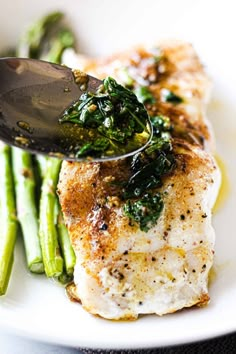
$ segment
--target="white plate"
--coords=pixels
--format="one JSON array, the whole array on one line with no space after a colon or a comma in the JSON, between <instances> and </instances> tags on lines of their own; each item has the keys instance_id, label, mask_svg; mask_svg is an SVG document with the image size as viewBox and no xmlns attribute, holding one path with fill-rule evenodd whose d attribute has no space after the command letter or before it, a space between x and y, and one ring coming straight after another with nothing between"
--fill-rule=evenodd
<instances>
[{"instance_id":1,"label":"white plate","mask_svg":"<svg viewBox=\"0 0 236 354\"><path fill-rule=\"evenodd\" d=\"M112 1L80 0L43 0L35 2L28 0L15 0L13 9L13 1L1 1L0 26L1 46L16 43L19 33L26 24L51 9L65 9L72 26L77 34L80 50L92 54L107 54L135 43L154 43L158 38L171 37L187 39L194 44L215 83L212 102L209 108L209 116L215 128L218 152L226 166L229 179L230 192L226 200L214 218L214 223L217 235L216 243L215 270L216 274L210 287L211 301L208 307L185 310L178 313L161 317L153 316L145 316L134 322L113 322L94 317L85 312L80 305L69 302L65 296L63 288L41 276L33 276L26 271L20 242L17 247L13 273L7 295L0 299L0 326L31 338L67 345L98 348L131 348L156 347L189 342L208 338L236 330L236 244L235 221L236 199L236 109L235 99L236 73L235 67L236 59L235 36L236 30L233 1L195 1L181 0L177 1L127 0Z\"/></svg>"}]
</instances>

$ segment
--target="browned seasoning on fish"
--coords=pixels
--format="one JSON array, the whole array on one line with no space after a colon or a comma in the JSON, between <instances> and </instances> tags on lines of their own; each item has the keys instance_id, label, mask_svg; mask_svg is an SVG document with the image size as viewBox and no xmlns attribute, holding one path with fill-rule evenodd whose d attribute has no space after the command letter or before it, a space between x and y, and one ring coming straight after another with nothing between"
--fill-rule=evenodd
<instances>
[{"instance_id":1,"label":"browned seasoning on fish","mask_svg":"<svg viewBox=\"0 0 236 354\"><path fill-rule=\"evenodd\" d=\"M213 263L214 245L214 232L211 222L211 210L218 192L220 177L219 170L212 155L214 147L213 135L205 114L205 107L208 102L211 84L195 52L190 44L177 41L163 41L154 49L137 48L104 60L97 61L89 60L77 64L82 70L100 78L110 75L122 84L139 91L150 116L163 115L169 117L173 127L172 136L173 151L176 161L176 168L162 179L163 185L155 189L163 196L164 206L160 216L155 225L146 232L140 230L139 224L124 215L122 193L123 183L130 178L131 170L129 159L100 163L73 163L63 162L59 184L60 200L66 222L77 258L74 277L76 294L85 309L91 313L109 319L135 319L141 314L153 314L162 315L195 305L205 305L209 299L207 284L209 271Z\"/></svg>"}]
</instances>

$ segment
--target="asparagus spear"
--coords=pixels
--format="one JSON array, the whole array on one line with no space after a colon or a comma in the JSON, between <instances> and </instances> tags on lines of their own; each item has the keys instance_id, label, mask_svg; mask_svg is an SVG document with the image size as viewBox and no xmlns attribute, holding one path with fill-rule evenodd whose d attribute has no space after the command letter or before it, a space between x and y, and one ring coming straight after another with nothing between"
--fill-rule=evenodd
<instances>
[{"instance_id":1,"label":"asparagus spear","mask_svg":"<svg viewBox=\"0 0 236 354\"><path fill-rule=\"evenodd\" d=\"M21 57L27 57L37 59L41 59L57 63L61 63L61 58L63 51L67 48L74 47L75 40L71 30L64 25L63 20L64 14L60 12L53 12L48 15L43 17L33 24L29 28L26 32L21 38L17 53Z\"/></svg>"},{"instance_id":2,"label":"asparagus spear","mask_svg":"<svg viewBox=\"0 0 236 354\"><path fill-rule=\"evenodd\" d=\"M55 194L56 182L59 173L60 163L53 160L47 162L47 158L40 156L36 156L42 182L43 179L42 192L40 203L40 216L39 220L40 238L40 242L42 249L44 266L47 276L57 276L62 273L61 278L63 275L62 271L63 265L63 259L60 257L57 236L62 233L60 226L58 230L52 220L57 220L57 214L55 206L57 203L57 198ZM65 48L74 47L75 40L72 33L63 23L63 19L64 15L60 12L54 12L40 19L32 25L22 37L17 52L18 56L23 57L28 57L47 60L53 62L60 63L62 54ZM64 249L62 246L62 251L66 254L70 254L71 250L70 244L64 242ZM59 238L65 240L65 235Z\"/></svg>"},{"instance_id":3,"label":"asparagus spear","mask_svg":"<svg viewBox=\"0 0 236 354\"><path fill-rule=\"evenodd\" d=\"M61 63L61 58L63 53L66 48L70 48L74 46L74 37L70 30L66 28L63 28L59 29L55 36L48 39L47 48L41 55L41 59L47 61L57 63Z\"/></svg>"},{"instance_id":4,"label":"asparagus spear","mask_svg":"<svg viewBox=\"0 0 236 354\"><path fill-rule=\"evenodd\" d=\"M40 155L36 155L36 159L38 166L39 171L41 179L43 180L44 177L46 172L47 161L47 157L39 154Z\"/></svg>"},{"instance_id":5,"label":"asparagus spear","mask_svg":"<svg viewBox=\"0 0 236 354\"><path fill-rule=\"evenodd\" d=\"M17 233L17 222L15 208L15 202L14 198L13 185L10 156L11 151L10 147L1 142L0 143L0 210L0 218L1 222L0 233L0 295L5 294L7 289L12 268L13 262L13 255L14 249Z\"/></svg>"},{"instance_id":6,"label":"asparagus spear","mask_svg":"<svg viewBox=\"0 0 236 354\"><path fill-rule=\"evenodd\" d=\"M65 225L63 217L62 212L59 207L59 210L57 224L58 231L59 237L59 242L65 264L65 270L67 274L67 275L72 276L73 274L75 262L75 254L70 242L68 231ZM59 201L58 204L59 206Z\"/></svg>"},{"instance_id":7,"label":"asparagus spear","mask_svg":"<svg viewBox=\"0 0 236 354\"><path fill-rule=\"evenodd\" d=\"M40 201L39 230L40 240L42 251L46 275L49 277L58 277L63 271L63 260L61 256L58 241L58 236L57 229L55 223L56 204L57 202L56 190L59 172L61 164L60 160L53 158L48 158L47 163L46 171L42 186L41 197Z\"/></svg>"},{"instance_id":8,"label":"asparagus spear","mask_svg":"<svg viewBox=\"0 0 236 354\"><path fill-rule=\"evenodd\" d=\"M40 59L40 54L43 42L49 30L59 21L60 21L63 16L62 12L53 12L41 18L33 23L27 30L23 35L20 41L18 48L18 56L27 57L36 59Z\"/></svg>"},{"instance_id":9,"label":"asparagus spear","mask_svg":"<svg viewBox=\"0 0 236 354\"><path fill-rule=\"evenodd\" d=\"M18 219L20 223L23 235L24 243L26 254L27 264L30 271L36 273L44 273L44 268L41 249L38 232L39 232L38 221L38 216L35 197L35 192L36 188L33 168L32 163L32 156L27 152L18 148L12 148L12 156L13 172L15 184L16 202Z\"/></svg>"}]
</instances>

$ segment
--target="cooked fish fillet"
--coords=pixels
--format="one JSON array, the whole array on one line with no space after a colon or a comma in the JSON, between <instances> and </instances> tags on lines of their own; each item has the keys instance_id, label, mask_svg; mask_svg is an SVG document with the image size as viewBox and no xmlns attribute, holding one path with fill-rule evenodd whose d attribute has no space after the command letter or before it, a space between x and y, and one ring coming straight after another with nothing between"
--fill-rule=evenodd
<instances>
[{"instance_id":1,"label":"cooked fish fillet","mask_svg":"<svg viewBox=\"0 0 236 354\"><path fill-rule=\"evenodd\" d=\"M173 133L173 147L177 165L175 169L163 178L163 186L158 189L164 196L164 208L160 217L152 228L148 232L143 231L124 214L123 209L124 202L119 198L121 186L109 182L127 180L130 175L129 159L102 163L81 163L63 162L58 189L59 196L65 219L76 255L76 263L74 277L76 295L86 310L108 319L135 319L140 314L155 314L162 315L187 307L206 304L209 300L208 287L208 275L213 262L215 234L211 222L211 210L217 195L220 182L220 173L212 154L214 146L211 129L205 115L205 107L209 98L210 82L199 60L190 44L174 41L166 41L151 49L138 48L102 61L78 59L79 68L101 78L111 75L124 85L130 77L134 87L147 86L157 101L146 106L151 115L163 114L169 116L174 128ZM175 104L164 101L163 96L166 88L184 99L183 103Z\"/></svg>"}]
</instances>

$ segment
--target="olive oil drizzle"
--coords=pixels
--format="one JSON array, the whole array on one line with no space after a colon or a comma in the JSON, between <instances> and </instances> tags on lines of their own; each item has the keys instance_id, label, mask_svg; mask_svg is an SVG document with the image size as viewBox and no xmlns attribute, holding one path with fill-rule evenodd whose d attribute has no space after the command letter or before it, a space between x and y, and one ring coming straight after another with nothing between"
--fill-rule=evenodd
<instances>
[{"instance_id":1,"label":"olive oil drizzle","mask_svg":"<svg viewBox=\"0 0 236 354\"><path fill-rule=\"evenodd\" d=\"M216 201L212 210L213 214L217 213L223 206L225 203L230 193L230 183L227 171L227 169L226 165L221 157L217 154L215 155L215 159L219 168L221 172L221 183L218 195Z\"/></svg>"}]
</instances>

